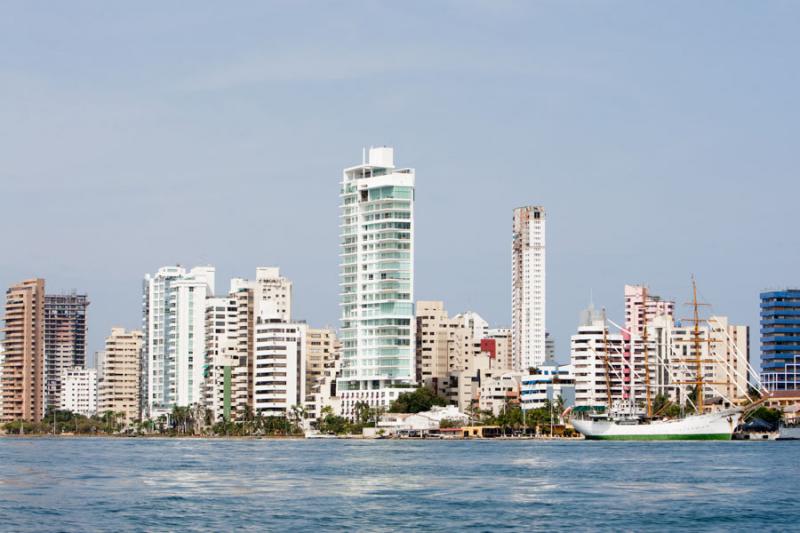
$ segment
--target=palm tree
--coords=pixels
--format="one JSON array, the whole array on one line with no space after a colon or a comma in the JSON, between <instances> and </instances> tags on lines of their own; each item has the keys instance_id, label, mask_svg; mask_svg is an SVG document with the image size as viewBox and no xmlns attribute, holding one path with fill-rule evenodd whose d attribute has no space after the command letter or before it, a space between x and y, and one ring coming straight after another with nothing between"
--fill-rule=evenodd
<instances>
[{"instance_id":1,"label":"palm tree","mask_svg":"<svg viewBox=\"0 0 800 533\"><path fill-rule=\"evenodd\" d=\"M302 421L306 418L307 414L305 407L298 405L293 405L291 408L291 417L293 426L292 430L296 432L302 432Z\"/></svg>"},{"instance_id":2,"label":"palm tree","mask_svg":"<svg viewBox=\"0 0 800 533\"><path fill-rule=\"evenodd\" d=\"M559 423L563 423L562 415L565 409L565 403L563 398L560 394L556 400L554 406L559 419Z\"/></svg>"}]
</instances>

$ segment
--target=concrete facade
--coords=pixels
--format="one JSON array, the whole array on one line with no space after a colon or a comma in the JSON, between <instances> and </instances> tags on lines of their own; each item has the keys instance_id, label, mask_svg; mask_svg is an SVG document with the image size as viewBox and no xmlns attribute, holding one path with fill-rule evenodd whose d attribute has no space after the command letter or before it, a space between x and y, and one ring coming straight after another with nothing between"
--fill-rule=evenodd
<instances>
[{"instance_id":1,"label":"concrete facade","mask_svg":"<svg viewBox=\"0 0 800 533\"><path fill-rule=\"evenodd\" d=\"M114 327L105 341L105 348L103 352L98 353L97 366L98 389L97 394L97 410L100 414L110 410L116 413L123 413L124 423L130 423L139 419L141 415L140 410L141 405L140 392L140 359L142 347L142 332L138 330L127 331L120 327Z\"/></svg>"},{"instance_id":2,"label":"concrete facade","mask_svg":"<svg viewBox=\"0 0 800 533\"><path fill-rule=\"evenodd\" d=\"M254 329L255 372L254 381L254 412L263 416L291 416L293 408L305 406L305 381L306 348L308 327L305 323L286 322L280 318L279 313L261 309L261 315L256 318Z\"/></svg>"},{"instance_id":3,"label":"concrete facade","mask_svg":"<svg viewBox=\"0 0 800 533\"><path fill-rule=\"evenodd\" d=\"M89 302L87 295L73 293L69 294L45 294L45 380L46 408L58 408L61 404L60 399L62 383L61 378L63 369L77 367L84 368L86 362L87 338L88 330L87 313Z\"/></svg>"},{"instance_id":4,"label":"concrete facade","mask_svg":"<svg viewBox=\"0 0 800 533\"><path fill-rule=\"evenodd\" d=\"M62 369L60 381L62 385L62 392L60 396L60 400L59 409L89 417L97 414L97 373L95 369L87 369L79 367Z\"/></svg>"},{"instance_id":5,"label":"concrete facade","mask_svg":"<svg viewBox=\"0 0 800 533\"><path fill-rule=\"evenodd\" d=\"M214 295L215 271L213 267L196 267L188 271L181 267L162 267L155 275L145 275L143 290L143 390L142 399L144 416L153 419L170 412L174 406L190 406L203 403L202 391L204 379L205 349L205 299Z\"/></svg>"},{"instance_id":6,"label":"concrete facade","mask_svg":"<svg viewBox=\"0 0 800 533\"><path fill-rule=\"evenodd\" d=\"M45 279L31 279L11 286L6 293L4 324L2 383L0 390L2 394L2 422L9 422L21 419L36 422L41 420L45 411L44 309L45 305Z\"/></svg>"},{"instance_id":7,"label":"concrete facade","mask_svg":"<svg viewBox=\"0 0 800 533\"><path fill-rule=\"evenodd\" d=\"M545 340L546 336L546 268L545 209L540 206L529 206L513 209L512 257L512 345L513 369L525 372L529 368L539 366L545 362L546 354Z\"/></svg>"}]
</instances>

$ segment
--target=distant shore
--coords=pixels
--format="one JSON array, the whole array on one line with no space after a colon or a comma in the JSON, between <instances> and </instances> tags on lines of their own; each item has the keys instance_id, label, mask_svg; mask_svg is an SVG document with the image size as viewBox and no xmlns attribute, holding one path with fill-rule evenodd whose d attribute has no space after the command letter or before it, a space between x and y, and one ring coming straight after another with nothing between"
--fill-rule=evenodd
<instances>
[{"instance_id":1,"label":"distant shore","mask_svg":"<svg viewBox=\"0 0 800 533\"><path fill-rule=\"evenodd\" d=\"M170 440L227 440L234 441L267 440L283 441L290 440L306 440L310 441L329 440L348 440L371 441L383 440L404 441L523 441L579 441L586 440L582 437L521 436L512 437L468 438L458 438L450 437L446 438L432 437L421 438L417 437L391 437L377 438L355 435L327 436L323 438L307 438L303 436L250 436L184 435L151 435L89 434L45 434L35 433L18 435L20 434L0 434L0 438L19 439L31 438L44 439L72 439L95 438L125 439Z\"/></svg>"}]
</instances>

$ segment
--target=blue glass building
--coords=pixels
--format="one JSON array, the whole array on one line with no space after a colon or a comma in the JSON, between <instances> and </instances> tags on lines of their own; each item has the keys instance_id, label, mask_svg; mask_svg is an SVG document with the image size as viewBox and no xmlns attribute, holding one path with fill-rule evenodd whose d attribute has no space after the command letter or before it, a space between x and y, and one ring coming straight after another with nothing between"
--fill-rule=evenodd
<instances>
[{"instance_id":1,"label":"blue glass building","mask_svg":"<svg viewBox=\"0 0 800 533\"><path fill-rule=\"evenodd\" d=\"M784 290L764 292L760 294L761 320L761 363L762 381L765 387L771 391L800 389L800 289L788 289Z\"/></svg>"}]
</instances>

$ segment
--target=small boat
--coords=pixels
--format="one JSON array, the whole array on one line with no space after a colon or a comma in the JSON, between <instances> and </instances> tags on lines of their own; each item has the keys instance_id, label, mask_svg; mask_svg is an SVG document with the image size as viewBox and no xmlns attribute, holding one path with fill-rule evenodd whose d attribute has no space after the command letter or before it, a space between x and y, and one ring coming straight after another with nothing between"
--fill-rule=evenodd
<instances>
[{"instance_id":1,"label":"small boat","mask_svg":"<svg viewBox=\"0 0 800 533\"><path fill-rule=\"evenodd\" d=\"M339 438L335 435L321 433L317 431L309 431L304 434L306 439L334 439Z\"/></svg>"}]
</instances>

